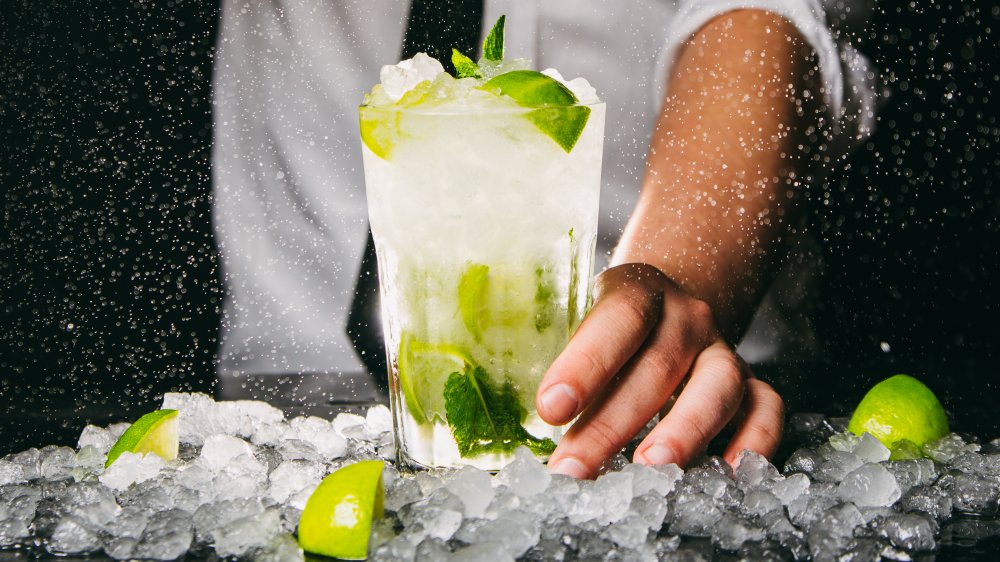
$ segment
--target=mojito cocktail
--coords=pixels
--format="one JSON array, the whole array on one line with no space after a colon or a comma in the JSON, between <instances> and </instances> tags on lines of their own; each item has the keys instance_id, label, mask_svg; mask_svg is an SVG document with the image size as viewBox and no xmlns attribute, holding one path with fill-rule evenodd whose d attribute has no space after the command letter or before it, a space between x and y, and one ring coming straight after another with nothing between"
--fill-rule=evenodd
<instances>
[{"instance_id":1,"label":"mojito cocktail","mask_svg":"<svg viewBox=\"0 0 1000 562\"><path fill-rule=\"evenodd\" d=\"M399 461L412 465L435 467L468 464L495 471L511 460L514 449L522 444L544 459L552 452L564 429L545 424L535 413L534 398L543 374L577 328L589 305L598 213L604 110L585 81L564 83L556 72L550 76L524 69L524 61L481 63L482 76L455 78L424 54L382 71L382 84L375 87L360 110L369 215L379 263L383 319L390 370L391 397ZM561 99L561 104L525 101L519 89L543 90L537 96ZM407 72L406 85L392 82Z\"/></svg>"}]
</instances>

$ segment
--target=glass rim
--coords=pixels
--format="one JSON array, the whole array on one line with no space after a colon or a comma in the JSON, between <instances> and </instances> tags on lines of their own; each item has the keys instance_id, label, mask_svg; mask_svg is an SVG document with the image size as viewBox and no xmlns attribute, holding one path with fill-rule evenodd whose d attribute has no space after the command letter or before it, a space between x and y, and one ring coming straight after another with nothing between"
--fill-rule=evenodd
<instances>
[{"instance_id":1,"label":"glass rim","mask_svg":"<svg viewBox=\"0 0 1000 562\"><path fill-rule=\"evenodd\" d=\"M406 113L418 115L439 116L497 115L519 115L542 109L557 109L579 107L597 108L606 106L606 102L600 101L587 104L578 103L566 106L556 105L529 106L507 105L495 108L466 108L419 107L373 106L362 104L358 106L359 113L369 112L378 113Z\"/></svg>"}]
</instances>

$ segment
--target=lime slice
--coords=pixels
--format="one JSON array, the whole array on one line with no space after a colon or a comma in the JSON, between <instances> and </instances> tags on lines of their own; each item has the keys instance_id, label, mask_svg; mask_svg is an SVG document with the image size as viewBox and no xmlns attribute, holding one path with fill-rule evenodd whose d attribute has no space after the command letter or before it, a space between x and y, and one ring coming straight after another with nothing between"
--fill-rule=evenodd
<instances>
[{"instance_id":1,"label":"lime slice","mask_svg":"<svg viewBox=\"0 0 1000 562\"><path fill-rule=\"evenodd\" d=\"M471 361L467 354L455 346L444 344L430 344L423 342L404 332L401 337L397 362L399 383L406 402L407 409L418 424L426 423L436 417L445 420L444 386L450 374L457 372L462 372Z\"/></svg>"},{"instance_id":2,"label":"lime slice","mask_svg":"<svg viewBox=\"0 0 1000 562\"><path fill-rule=\"evenodd\" d=\"M568 153L572 150L586 125L591 111L587 106L576 106L577 98L567 87L553 78L534 70L515 70L496 76L485 83L481 88L499 95L505 95L510 97L523 107L538 107L526 116L535 126L552 139Z\"/></svg>"},{"instance_id":3,"label":"lime slice","mask_svg":"<svg viewBox=\"0 0 1000 562\"><path fill-rule=\"evenodd\" d=\"M459 310L465 326L477 343L482 341L482 326L486 308L485 293L489 275L489 267L481 264L471 264L466 267L459 281L458 288Z\"/></svg>"},{"instance_id":4,"label":"lime slice","mask_svg":"<svg viewBox=\"0 0 1000 562\"><path fill-rule=\"evenodd\" d=\"M398 109L408 108L424 103L428 99L433 83L429 80L425 80L415 86L401 97L394 105L389 107L371 108L362 107L360 113L360 132L362 140L365 146L381 159L388 160L400 135L400 114Z\"/></svg>"},{"instance_id":5,"label":"lime slice","mask_svg":"<svg viewBox=\"0 0 1000 562\"><path fill-rule=\"evenodd\" d=\"M368 460L345 466L324 478L309 498L298 522L298 541L303 550L324 556L352 560L361 560L367 558L369 541L373 518L379 518L383 516L384 492L382 473L385 465L384 461Z\"/></svg>"},{"instance_id":6,"label":"lime slice","mask_svg":"<svg viewBox=\"0 0 1000 562\"><path fill-rule=\"evenodd\" d=\"M145 454L151 452L169 461L175 459L178 453L178 432L177 423L178 411L171 409L162 409L144 415L131 425L114 444L108 454L105 467L110 466L122 453L127 452Z\"/></svg>"},{"instance_id":7,"label":"lime slice","mask_svg":"<svg viewBox=\"0 0 1000 562\"><path fill-rule=\"evenodd\" d=\"M849 422L848 430L858 436L867 431L891 450L898 450L897 457L905 456L910 451L949 434L949 427L943 407L930 389L918 380L907 375L900 374L889 378L875 385L862 399Z\"/></svg>"}]
</instances>

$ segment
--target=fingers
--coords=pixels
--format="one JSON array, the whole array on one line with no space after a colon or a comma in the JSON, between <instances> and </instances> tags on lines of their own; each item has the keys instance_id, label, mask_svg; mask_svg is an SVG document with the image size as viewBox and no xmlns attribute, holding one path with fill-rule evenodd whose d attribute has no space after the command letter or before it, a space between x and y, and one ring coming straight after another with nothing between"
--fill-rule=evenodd
<instances>
[{"instance_id":1,"label":"fingers","mask_svg":"<svg viewBox=\"0 0 1000 562\"><path fill-rule=\"evenodd\" d=\"M601 391L591 407L586 409L564 436L548 462L554 471L582 478L595 476L604 460L621 450L634 435L656 414L672 394L680 381L688 371L695 355L707 344L691 341L692 331L677 328L680 323L667 318L652 334L644 347L625 367L613 381Z\"/></svg>"},{"instance_id":2,"label":"fingers","mask_svg":"<svg viewBox=\"0 0 1000 562\"><path fill-rule=\"evenodd\" d=\"M742 419L724 454L725 460L735 467L738 456L744 449L750 449L770 459L780 444L784 417L784 402L770 385L760 380L751 378L747 380Z\"/></svg>"},{"instance_id":3,"label":"fingers","mask_svg":"<svg viewBox=\"0 0 1000 562\"><path fill-rule=\"evenodd\" d=\"M673 463L685 465L707 447L708 443L735 415L744 397L745 382L749 377L749 370L738 356L720 341L707 348L698 356L691 370L691 375L684 390L666 416L647 436L636 450L633 461L648 464L660 464Z\"/></svg>"},{"instance_id":4,"label":"fingers","mask_svg":"<svg viewBox=\"0 0 1000 562\"><path fill-rule=\"evenodd\" d=\"M609 270L600 284L601 293L595 305L561 354L556 359L543 377L536 399L536 409L543 420L554 425L565 424L577 416L641 347L651 331L659 322L663 304L662 291L650 290L647 283L622 278L631 272L624 270L619 271ZM631 273L637 275L656 275L642 270Z\"/></svg>"}]
</instances>

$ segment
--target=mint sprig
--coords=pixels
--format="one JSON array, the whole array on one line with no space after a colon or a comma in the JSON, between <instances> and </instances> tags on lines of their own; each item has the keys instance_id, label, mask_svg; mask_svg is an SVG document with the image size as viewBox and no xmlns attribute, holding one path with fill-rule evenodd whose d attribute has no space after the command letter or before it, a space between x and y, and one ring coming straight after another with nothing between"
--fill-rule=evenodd
<instances>
[{"instance_id":1,"label":"mint sprig","mask_svg":"<svg viewBox=\"0 0 1000 562\"><path fill-rule=\"evenodd\" d=\"M508 380L499 387L482 367L469 365L461 372L451 373L445 385L444 394L447 420L462 457L470 457L490 453L509 453L521 445L525 445L537 455L549 455L555 448L555 443L549 439L540 439L533 436L520 424L526 413L519 401L517 391Z\"/></svg>"},{"instance_id":2,"label":"mint sprig","mask_svg":"<svg viewBox=\"0 0 1000 562\"><path fill-rule=\"evenodd\" d=\"M504 56L504 33L505 15L501 15L494 25L484 41L483 48L483 56L486 60L493 61L501 61Z\"/></svg>"},{"instance_id":3,"label":"mint sprig","mask_svg":"<svg viewBox=\"0 0 1000 562\"><path fill-rule=\"evenodd\" d=\"M478 66L474 61L453 47L452 52L451 61L456 71L456 78L473 78L482 79L483 75Z\"/></svg>"}]
</instances>

